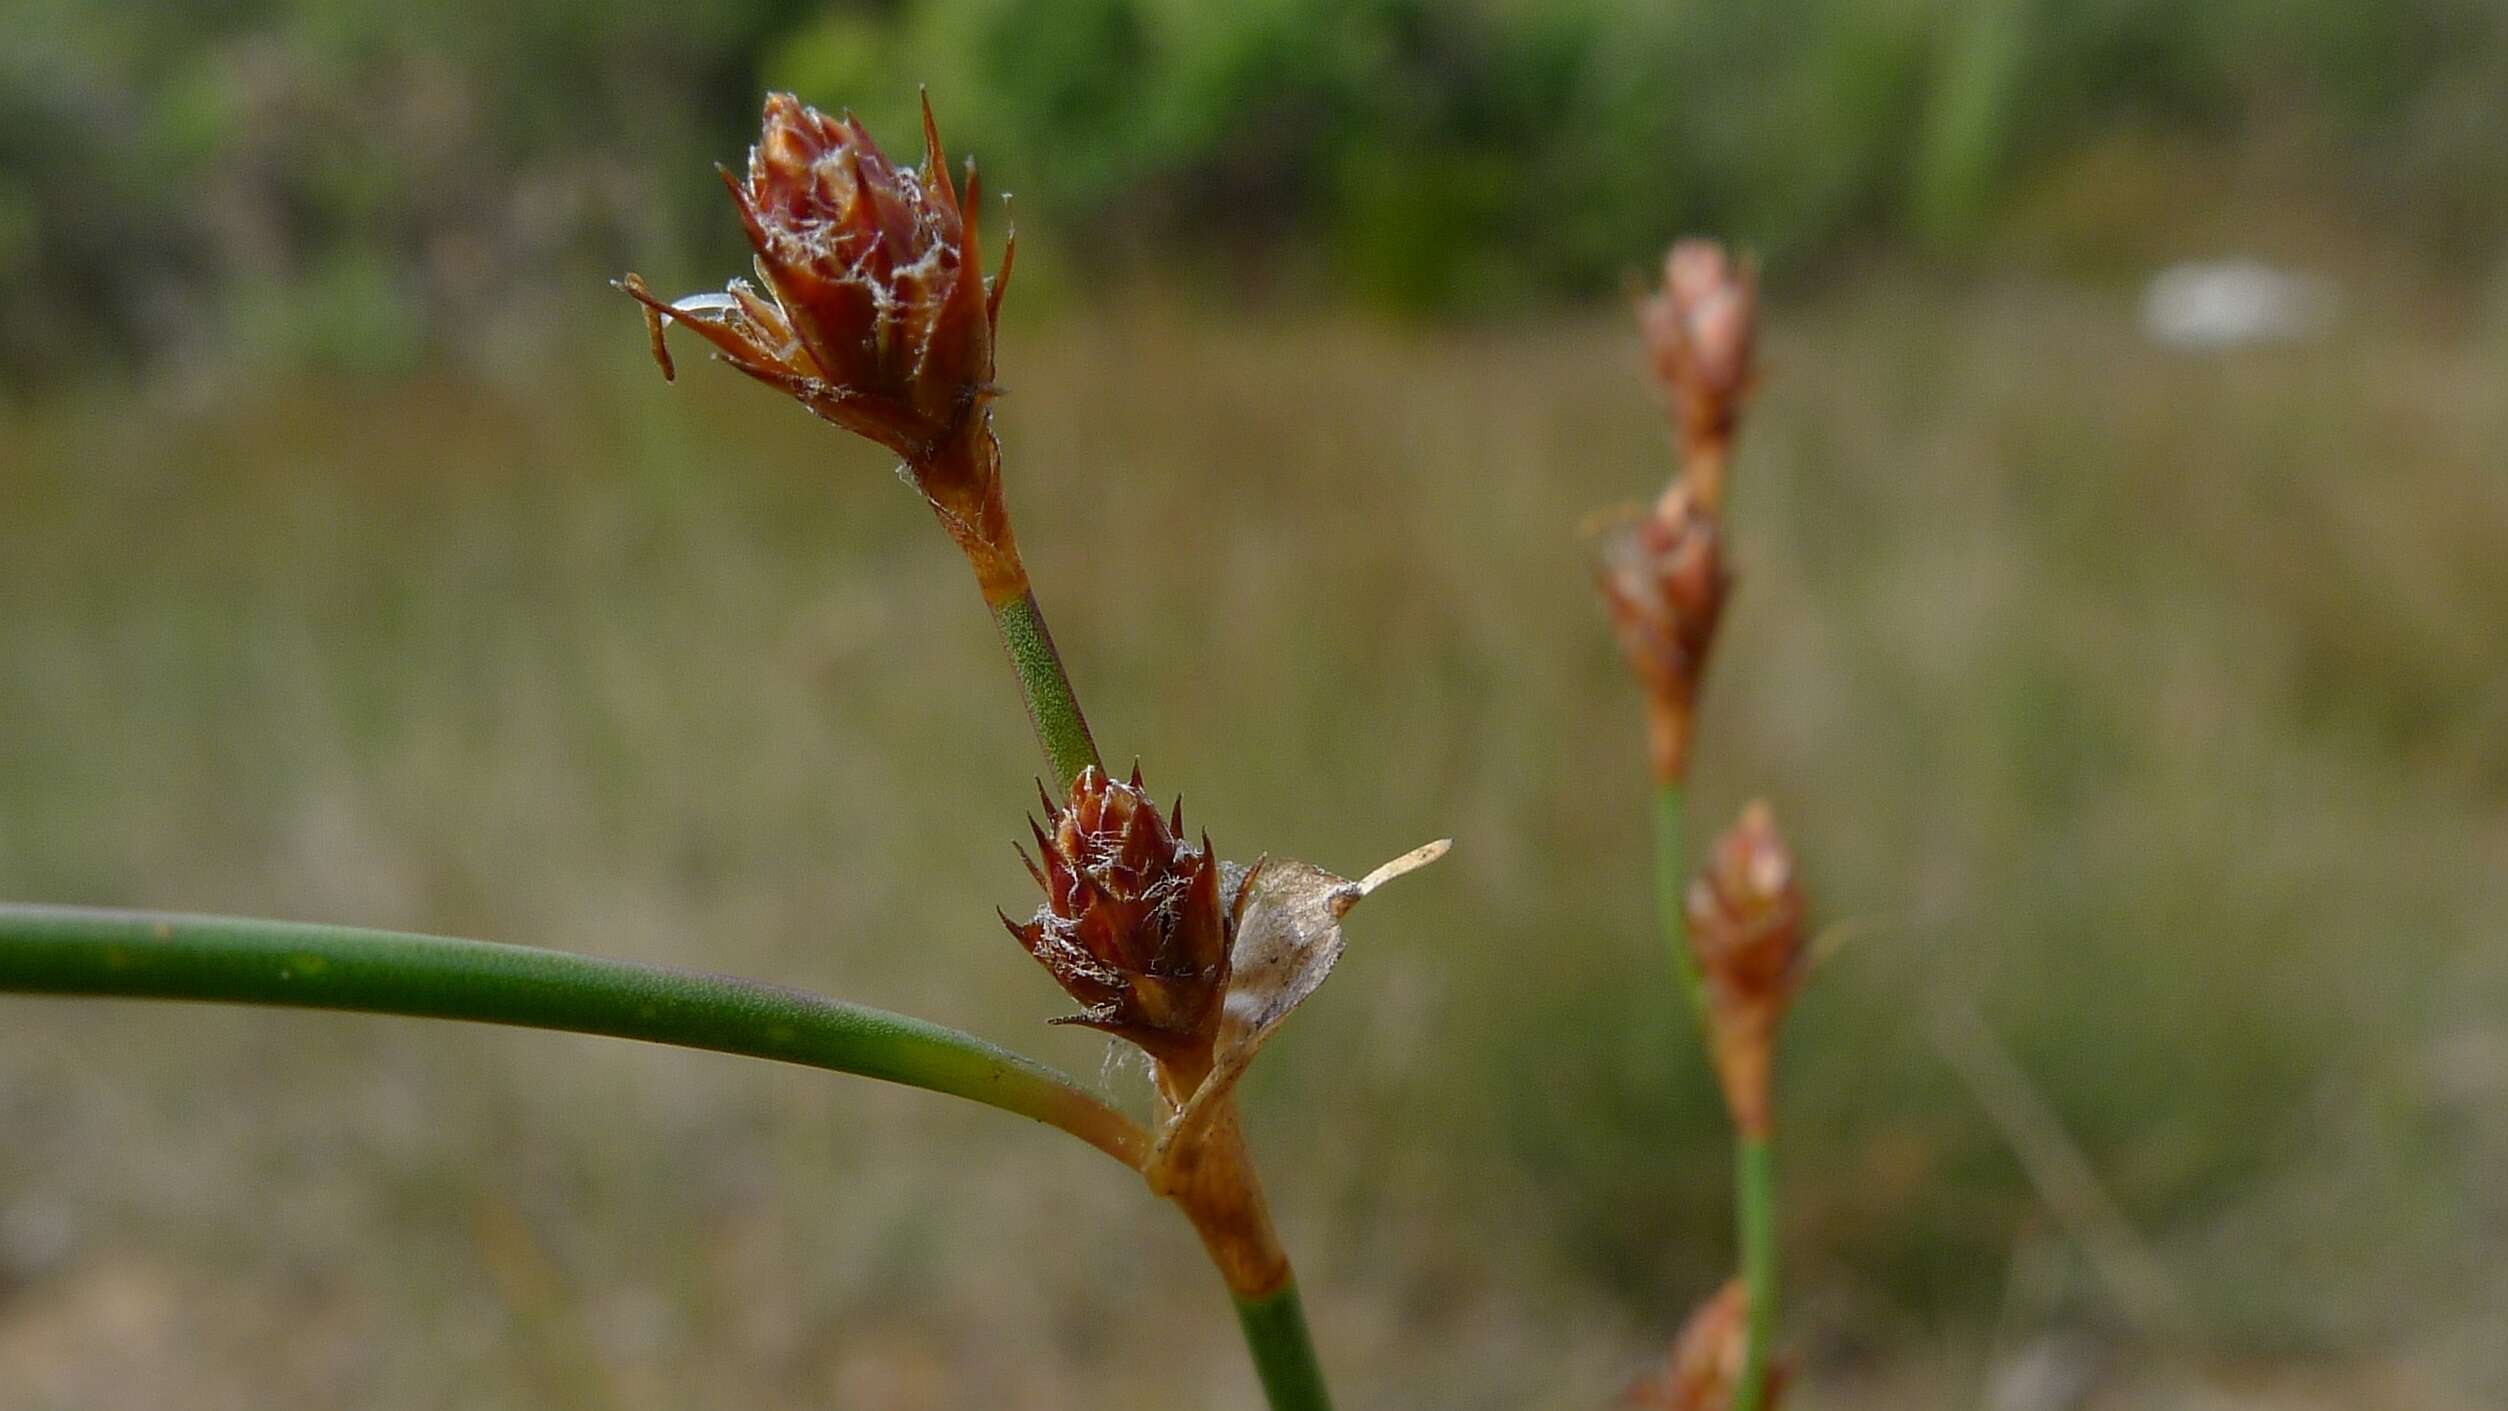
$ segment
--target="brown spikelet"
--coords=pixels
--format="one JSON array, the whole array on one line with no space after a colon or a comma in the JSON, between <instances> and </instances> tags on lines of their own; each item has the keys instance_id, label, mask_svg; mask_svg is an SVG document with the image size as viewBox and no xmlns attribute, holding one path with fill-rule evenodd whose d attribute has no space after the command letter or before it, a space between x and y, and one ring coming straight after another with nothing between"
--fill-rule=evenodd
<instances>
[{"instance_id":1,"label":"brown spikelet","mask_svg":"<svg viewBox=\"0 0 2508 1411\"><path fill-rule=\"evenodd\" d=\"M1049 806L1050 832L1030 820L1043 865L1044 906L1025 924L1009 923L1013 935L1084 1008L1066 1020L1125 1037L1180 1074L1185 1091L1207 1071L1227 982L1234 919L1222 904L1220 868L1205 839L1199 850L1183 841L1180 825L1163 817L1142 785L1137 766L1131 783L1118 783L1092 766L1074 779L1067 801Z\"/></svg>"},{"instance_id":2,"label":"brown spikelet","mask_svg":"<svg viewBox=\"0 0 2508 1411\"><path fill-rule=\"evenodd\" d=\"M1801 982L1804 957L1804 904L1793 859L1765 802L1752 802L1738 822L1718 839L1708 864L1691 886L1687 900L1688 935L1705 993L1715 1065L1736 1125L1745 1135L1765 1136L1770 1122L1769 1077L1775 1033Z\"/></svg>"},{"instance_id":3,"label":"brown spikelet","mask_svg":"<svg viewBox=\"0 0 2508 1411\"><path fill-rule=\"evenodd\" d=\"M1670 783L1685 774L1697 700L1714 636L1730 587L1719 520L1685 485L1677 482L1646 515L1608 528L1599 544L1596 577L1627 660L1648 694L1652 761L1657 782Z\"/></svg>"},{"instance_id":4,"label":"brown spikelet","mask_svg":"<svg viewBox=\"0 0 2508 1411\"><path fill-rule=\"evenodd\" d=\"M1756 381L1757 275L1748 263L1736 261L1717 241L1690 239L1677 242L1667 253L1661 287L1640 299L1636 310L1657 384L1674 418L1686 470L1703 504L1711 510L1721 507L1725 464L1738 420Z\"/></svg>"},{"instance_id":5,"label":"brown spikelet","mask_svg":"<svg viewBox=\"0 0 2508 1411\"><path fill-rule=\"evenodd\" d=\"M790 395L816 414L894 450L977 571L989 600L999 604L1025 590L999 484L999 453L989 427L1000 286L983 276L975 210L959 201L926 100L922 169L894 165L853 116L829 117L783 92L767 98L759 137L741 174L722 173L753 250L763 294L744 280L733 279L725 291L664 302L632 274L618 285L643 305L651 327L674 322L705 338L732 366ZM655 331L656 358L668 376L672 365Z\"/></svg>"},{"instance_id":6,"label":"brown spikelet","mask_svg":"<svg viewBox=\"0 0 2508 1411\"><path fill-rule=\"evenodd\" d=\"M1683 1327L1662 1367L1630 1387L1622 1403L1632 1411L1728 1411L1746 1354L1747 1298L1743 1284L1737 1279L1725 1285L1697 1309ZM1776 1411L1784 1380L1783 1369L1771 1368L1766 1378L1760 1411Z\"/></svg>"}]
</instances>

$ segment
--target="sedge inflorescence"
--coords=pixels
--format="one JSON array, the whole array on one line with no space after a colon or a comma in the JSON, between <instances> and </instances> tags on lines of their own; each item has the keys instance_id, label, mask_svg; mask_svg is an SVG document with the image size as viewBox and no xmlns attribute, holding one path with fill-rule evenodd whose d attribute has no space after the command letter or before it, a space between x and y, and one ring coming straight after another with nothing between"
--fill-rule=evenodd
<instances>
[{"instance_id":1,"label":"sedge inflorescence","mask_svg":"<svg viewBox=\"0 0 2508 1411\"><path fill-rule=\"evenodd\" d=\"M1755 273L1713 241L1684 240L1670 249L1659 289L1638 298L1637 316L1657 390L1671 418L1682 471L1650 507L1611 522L1600 540L1595 576L1630 667L1646 691L1652 765L1659 784L1685 778L1703 677L1732 579L1723 554L1722 502L1731 445L1741 412L1756 383L1757 298Z\"/></svg>"},{"instance_id":2,"label":"sedge inflorescence","mask_svg":"<svg viewBox=\"0 0 2508 1411\"><path fill-rule=\"evenodd\" d=\"M1653 382L1670 422L1679 470L1657 500L1612 522L1599 543L1594 573L1621 647L1645 694L1652 773L1658 793L1659 904L1736 1134L1737 1219L1742 1275L1698 1309L1661 1373L1632 1387L1631 1404L1670 1411L1768 1411L1781 1383L1767 1346L1775 1305L1775 1215L1771 1151L1775 1038L1805 969L1804 904L1794 860L1765 802L1755 802L1713 845L1707 865L1684 890L1680 882L1683 806L1704 676L1733 582L1725 557L1724 499L1735 436L1758 379L1758 289L1755 269L1714 241L1680 240L1666 253L1659 285L1637 298L1636 314Z\"/></svg>"},{"instance_id":3,"label":"sedge inflorescence","mask_svg":"<svg viewBox=\"0 0 2508 1411\"><path fill-rule=\"evenodd\" d=\"M1692 884L1686 898L1687 929L1705 995L1712 1056L1735 1123L1745 1136L1765 1136L1771 1124L1769 1071L1776 1032L1801 982L1805 959L1804 902L1793 858L1765 801L1754 801L1716 843L1708 865Z\"/></svg>"},{"instance_id":4,"label":"sedge inflorescence","mask_svg":"<svg viewBox=\"0 0 2508 1411\"><path fill-rule=\"evenodd\" d=\"M1137 765L1127 784L1091 767L1076 776L1065 800L1044 799L1050 826L1029 820L1037 855L1021 854L1046 899L1030 921L1003 920L1011 934L1084 1009L1060 1022L1089 1026L1126 1039L1195 1082L1208 1070L1228 979L1239 906L1223 904L1222 871L1205 833L1197 847L1184 838L1181 799L1165 817L1144 788Z\"/></svg>"},{"instance_id":5,"label":"sedge inflorescence","mask_svg":"<svg viewBox=\"0 0 2508 1411\"><path fill-rule=\"evenodd\" d=\"M1025 589L1001 489L998 447L990 426L998 316L1012 260L1007 250L999 276L983 274L976 177L970 166L963 196L951 177L927 100L923 113L924 161L920 168L896 165L852 114L831 117L782 92L766 100L760 135L741 175L722 172L753 252L758 285L734 278L723 291L664 301L631 273L619 285L644 306L653 353L667 378L675 373L663 332L674 323L703 337L726 363L789 395L817 415L893 450L975 568L991 601Z\"/></svg>"}]
</instances>

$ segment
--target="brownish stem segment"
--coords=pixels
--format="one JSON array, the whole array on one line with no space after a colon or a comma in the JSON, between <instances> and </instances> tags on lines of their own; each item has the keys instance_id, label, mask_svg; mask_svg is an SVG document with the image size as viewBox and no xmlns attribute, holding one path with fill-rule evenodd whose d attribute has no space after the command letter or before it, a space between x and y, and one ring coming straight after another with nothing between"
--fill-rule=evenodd
<instances>
[{"instance_id":1,"label":"brownish stem segment","mask_svg":"<svg viewBox=\"0 0 2508 1411\"><path fill-rule=\"evenodd\" d=\"M986 414L979 410L956 432L908 462L907 471L973 569L987 604L997 610L1028 592L1029 585L1012 530L1001 481L1000 450Z\"/></svg>"},{"instance_id":2,"label":"brownish stem segment","mask_svg":"<svg viewBox=\"0 0 2508 1411\"><path fill-rule=\"evenodd\" d=\"M1184 1111L1213 1068L1209 1050L1185 1047L1153 1056L1155 1082L1169 1125L1143 1171L1152 1192L1175 1203L1190 1221L1228 1287L1272 1411L1331 1411L1331 1399L1312 1342L1289 1262L1281 1246L1245 1143L1240 1118L1232 1094L1195 1110L1189 1126L1181 1125Z\"/></svg>"},{"instance_id":3,"label":"brownish stem segment","mask_svg":"<svg viewBox=\"0 0 2508 1411\"><path fill-rule=\"evenodd\" d=\"M1002 488L999 445L990 428L989 415L979 405L962 427L908 461L907 471L971 567L1017 674L1028 715L1060 787L1066 788L1082 769L1101 761L1019 555Z\"/></svg>"},{"instance_id":4,"label":"brownish stem segment","mask_svg":"<svg viewBox=\"0 0 2508 1411\"><path fill-rule=\"evenodd\" d=\"M1685 780L1696 713L1690 702L1663 691L1649 691L1647 703L1649 757L1653 779L1659 788L1677 787Z\"/></svg>"},{"instance_id":5,"label":"brownish stem segment","mask_svg":"<svg viewBox=\"0 0 2508 1411\"><path fill-rule=\"evenodd\" d=\"M1685 429L1681 436L1681 474L1665 492L1664 500L1668 508L1679 486L1686 483L1699 504L1711 514L1721 513L1731 454L1734 426L1729 421L1695 429Z\"/></svg>"},{"instance_id":6,"label":"brownish stem segment","mask_svg":"<svg viewBox=\"0 0 2508 1411\"><path fill-rule=\"evenodd\" d=\"M1746 1141L1766 1141L1772 1129L1772 1066L1774 1039L1773 1024L1752 1015L1718 1014L1711 1022L1714 1066L1737 1132Z\"/></svg>"},{"instance_id":7,"label":"brownish stem segment","mask_svg":"<svg viewBox=\"0 0 2508 1411\"><path fill-rule=\"evenodd\" d=\"M1233 1294L1241 1300L1275 1295L1289 1284L1291 1274L1245 1143L1234 1096L1225 1096L1196 1116L1190 1129L1171 1132L1144 1172L1154 1193L1175 1203L1192 1223ZM1209 1074L1209 1055L1176 1054L1156 1059L1154 1077L1172 1120Z\"/></svg>"},{"instance_id":8,"label":"brownish stem segment","mask_svg":"<svg viewBox=\"0 0 2508 1411\"><path fill-rule=\"evenodd\" d=\"M1287 1286L1292 1275L1245 1145L1241 1124L1233 1099L1228 1099L1198 1122L1196 1133L1170 1150L1167 1161L1150 1172L1153 1189L1175 1203L1191 1222L1232 1293L1241 1299L1271 1296Z\"/></svg>"}]
</instances>

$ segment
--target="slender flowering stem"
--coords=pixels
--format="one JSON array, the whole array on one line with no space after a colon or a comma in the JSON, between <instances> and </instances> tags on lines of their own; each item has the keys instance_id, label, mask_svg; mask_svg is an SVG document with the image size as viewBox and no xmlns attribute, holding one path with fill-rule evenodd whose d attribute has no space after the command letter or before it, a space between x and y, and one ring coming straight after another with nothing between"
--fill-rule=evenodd
<instances>
[{"instance_id":1,"label":"slender flowering stem","mask_svg":"<svg viewBox=\"0 0 2508 1411\"><path fill-rule=\"evenodd\" d=\"M1297 1288L1291 1281L1268 1295L1237 1297L1237 1314L1271 1411L1330 1411L1332 1401L1313 1346Z\"/></svg>"},{"instance_id":2,"label":"slender flowering stem","mask_svg":"<svg viewBox=\"0 0 2508 1411\"><path fill-rule=\"evenodd\" d=\"M1765 1411L1765 1386L1776 1299L1775 1190L1771 1144L1767 1134L1741 1136L1735 1150L1736 1225L1745 1301L1744 1364L1734 1383L1733 1411ZM1659 786L1656 813L1656 874L1659 910L1676 971L1704 1039L1712 1035L1705 982L1696 954L1689 942L1684 892L1685 864L1683 859L1684 787L1675 780Z\"/></svg>"},{"instance_id":3,"label":"slender flowering stem","mask_svg":"<svg viewBox=\"0 0 2508 1411\"><path fill-rule=\"evenodd\" d=\"M1737 1225L1747 1312L1743 1368L1735 1382L1733 1411L1763 1411L1777 1294L1778 1263L1774 1164L1770 1137L1765 1134L1743 1137L1737 1152Z\"/></svg>"},{"instance_id":4,"label":"slender flowering stem","mask_svg":"<svg viewBox=\"0 0 2508 1411\"><path fill-rule=\"evenodd\" d=\"M972 1100L1058 1127L1135 1169L1148 1157L1143 1129L1055 1071L969 1035L900 1015L747 980L530 947L322 925L154 913L0 905L0 992L218 1001L442 1018L613 1036L775 1060L877 1078Z\"/></svg>"},{"instance_id":5,"label":"slender flowering stem","mask_svg":"<svg viewBox=\"0 0 2508 1411\"><path fill-rule=\"evenodd\" d=\"M994 619L1019 680L1029 719L1054 772L1059 787L1066 791L1084 768L1102 765L1098 751L1032 589L995 605Z\"/></svg>"}]
</instances>

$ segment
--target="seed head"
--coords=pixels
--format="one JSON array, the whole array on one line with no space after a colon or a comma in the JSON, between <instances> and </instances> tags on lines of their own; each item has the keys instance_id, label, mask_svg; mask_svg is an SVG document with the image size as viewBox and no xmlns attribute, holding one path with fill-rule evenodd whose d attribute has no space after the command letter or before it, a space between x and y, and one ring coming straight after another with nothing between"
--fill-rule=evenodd
<instances>
[{"instance_id":1,"label":"seed head","mask_svg":"<svg viewBox=\"0 0 2508 1411\"><path fill-rule=\"evenodd\" d=\"M1031 824L1043 866L1030 859L1029 869L1045 892L1045 905L1025 924L1003 921L1024 946L1084 1008L1061 1022L1080 1024L1124 1037L1173 1069L1185 1093L1208 1071L1230 972L1229 955L1237 918L1222 902L1222 872L1205 836L1198 848L1183 843L1180 801L1171 817L1163 818L1135 772L1130 783L1116 782L1092 766L1081 771L1062 805L1047 801L1050 828Z\"/></svg>"},{"instance_id":2,"label":"seed head","mask_svg":"<svg viewBox=\"0 0 2508 1411\"><path fill-rule=\"evenodd\" d=\"M1765 802L1753 802L1716 843L1708 865L1692 885L1687 898L1688 936L1705 990L1716 1067L1736 1123L1746 1135L1765 1135L1770 1118L1769 1075L1774 1035L1801 981L1804 955L1804 904L1793 859Z\"/></svg>"},{"instance_id":3,"label":"seed head","mask_svg":"<svg viewBox=\"0 0 2508 1411\"><path fill-rule=\"evenodd\" d=\"M1662 287L1639 300L1637 313L1659 387L1674 415L1686 460L1698 478L1701 495L1711 508L1720 503L1723 458L1755 380L1757 280L1754 268L1734 260L1720 243L1699 238L1677 242L1666 255Z\"/></svg>"},{"instance_id":4,"label":"seed head","mask_svg":"<svg viewBox=\"0 0 2508 1411\"><path fill-rule=\"evenodd\" d=\"M1654 767L1658 781L1670 782L1684 773L1695 706L1715 630L1731 585L1723 560L1719 519L1685 483L1676 482L1648 514L1608 530L1601 544L1596 577L1628 661L1649 695Z\"/></svg>"},{"instance_id":5,"label":"seed head","mask_svg":"<svg viewBox=\"0 0 2508 1411\"><path fill-rule=\"evenodd\" d=\"M732 366L787 393L818 415L896 451L997 600L1019 574L999 485L998 453L989 429L997 317L1011 262L1006 252L1000 277L984 278L977 225L977 182L970 167L964 202L949 174L927 100L924 107L925 158L920 170L894 165L851 114L832 119L783 92L767 97L759 141L750 150L744 177L722 172L754 252L760 289L736 278L722 292L663 302L632 273L619 286L644 305L653 352L667 378L675 371L662 334L666 323L679 323L707 339Z\"/></svg>"}]
</instances>

